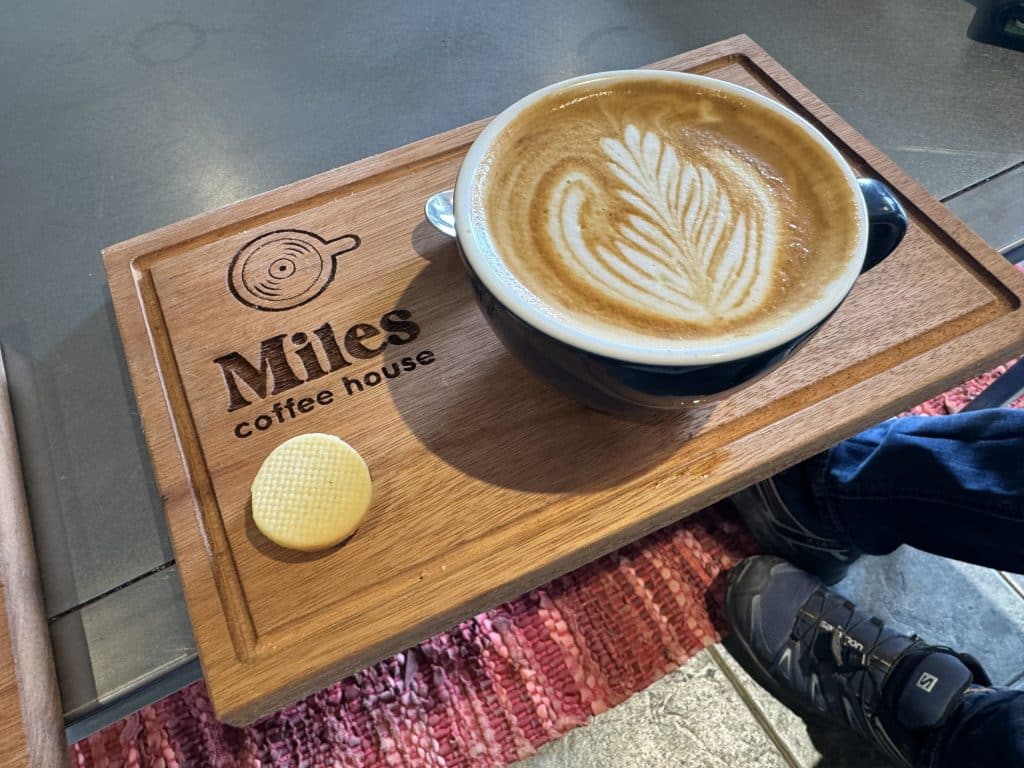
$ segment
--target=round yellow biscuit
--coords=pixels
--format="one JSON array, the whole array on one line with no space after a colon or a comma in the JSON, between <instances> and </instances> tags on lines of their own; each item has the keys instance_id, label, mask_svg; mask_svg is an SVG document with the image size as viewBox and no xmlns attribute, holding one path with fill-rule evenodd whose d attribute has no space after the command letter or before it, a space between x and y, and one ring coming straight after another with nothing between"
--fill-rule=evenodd
<instances>
[{"instance_id":1,"label":"round yellow biscuit","mask_svg":"<svg viewBox=\"0 0 1024 768\"><path fill-rule=\"evenodd\" d=\"M274 449L263 462L252 484L252 511L255 524L262 534L280 546L296 550L313 551L334 546L352 534L365 516L371 497L371 481L367 465L356 450L334 435L312 433L297 436L287 440Z\"/></svg>"}]
</instances>

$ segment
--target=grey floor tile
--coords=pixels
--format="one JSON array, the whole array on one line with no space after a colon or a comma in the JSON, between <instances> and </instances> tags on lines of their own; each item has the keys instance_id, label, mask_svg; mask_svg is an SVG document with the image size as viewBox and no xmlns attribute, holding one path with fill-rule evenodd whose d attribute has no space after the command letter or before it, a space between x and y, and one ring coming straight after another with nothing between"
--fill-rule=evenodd
<instances>
[{"instance_id":1,"label":"grey floor tile","mask_svg":"<svg viewBox=\"0 0 1024 768\"><path fill-rule=\"evenodd\" d=\"M930 642L941 643L975 655L987 669L997 684L1007 683L1024 671L1024 602L999 573L993 570L938 557L904 546L888 557L866 557L857 562L846 579L837 586L838 590L859 605L885 620L903 623Z\"/></svg>"},{"instance_id":2,"label":"grey floor tile","mask_svg":"<svg viewBox=\"0 0 1024 768\"><path fill-rule=\"evenodd\" d=\"M730 681L708 652L704 651L677 670L613 709L593 718L590 723L541 748L538 754L517 764L521 768L711 768L783 768L789 765L753 716Z\"/></svg>"},{"instance_id":3,"label":"grey floor tile","mask_svg":"<svg viewBox=\"0 0 1024 768\"><path fill-rule=\"evenodd\" d=\"M1003 573L1005 578L1011 581L1023 599L1024 597L1024 575L1006 572Z\"/></svg>"}]
</instances>

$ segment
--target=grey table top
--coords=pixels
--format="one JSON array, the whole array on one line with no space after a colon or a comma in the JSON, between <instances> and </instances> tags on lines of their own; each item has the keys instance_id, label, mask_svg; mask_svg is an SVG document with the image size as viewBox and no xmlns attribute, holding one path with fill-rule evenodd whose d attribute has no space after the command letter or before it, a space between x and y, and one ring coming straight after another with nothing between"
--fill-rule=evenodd
<instances>
[{"instance_id":1,"label":"grey table top","mask_svg":"<svg viewBox=\"0 0 1024 768\"><path fill-rule=\"evenodd\" d=\"M114 320L99 253L103 246L196 213L491 114L537 86L589 71L637 66L744 31L940 198L948 197L1024 163L1024 54L971 41L965 34L974 9L962 0L803 0L742 0L715 3L681 0L574 0L507 2L327 2L112 0L104 4L51 0L10 0L0 29L0 150L0 222L8 244L0 255L0 338L7 360L48 610L51 616L66 709L71 720L186 663L194 654L172 556ZM991 206L974 197L980 227Z\"/></svg>"}]
</instances>

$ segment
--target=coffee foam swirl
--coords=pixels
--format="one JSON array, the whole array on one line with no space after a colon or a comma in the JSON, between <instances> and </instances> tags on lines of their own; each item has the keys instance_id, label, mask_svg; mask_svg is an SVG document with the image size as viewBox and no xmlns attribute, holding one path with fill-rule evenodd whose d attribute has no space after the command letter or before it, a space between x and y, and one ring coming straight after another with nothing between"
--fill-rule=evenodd
<instances>
[{"instance_id":1,"label":"coffee foam swirl","mask_svg":"<svg viewBox=\"0 0 1024 768\"><path fill-rule=\"evenodd\" d=\"M541 99L512 118L478 161L471 192L470 218L496 279L509 287L516 301L576 332L626 345L689 348L758 334L798 314L850 275L860 233L860 204L845 174L819 143L773 110L691 83L635 79L620 82L587 84Z\"/></svg>"},{"instance_id":2,"label":"coffee foam swirl","mask_svg":"<svg viewBox=\"0 0 1024 768\"><path fill-rule=\"evenodd\" d=\"M702 326L721 321L723 317L740 318L757 310L768 300L775 258L775 232L777 216L768 185L756 168L723 152L710 152L708 165L680 161L676 150L652 131L642 134L634 124L627 124L622 139L602 138L600 145L608 159L608 167L623 186L614 191L603 188L584 170L570 170L555 184L546 227L568 272L609 297L674 317L681 315ZM612 193L622 200L630 210L624 221L589 236L582 212L592 200ZM727 190L740 188L747 192L743 201L734 201Z\"/></svg>"}]
</instances>

